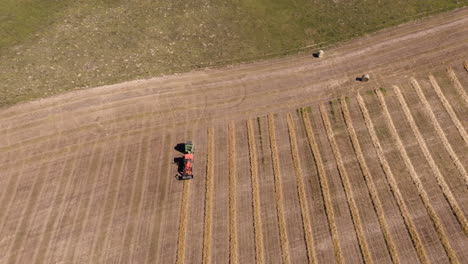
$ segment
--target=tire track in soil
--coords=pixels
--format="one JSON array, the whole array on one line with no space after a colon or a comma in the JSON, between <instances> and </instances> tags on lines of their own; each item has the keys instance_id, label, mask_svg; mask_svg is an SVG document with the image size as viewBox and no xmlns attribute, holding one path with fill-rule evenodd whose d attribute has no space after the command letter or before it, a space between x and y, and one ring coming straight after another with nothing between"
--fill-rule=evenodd
<instances>
[{"instance_id":1,"label":"tire track in soil","mask_svg":"<svg viewBox=\"0 0 468 264\"><path fill-rule=\"evenodd\" d=\"M438 135L450 157L453 161L455 166L459 171L461 175L461 177L465 183L465 185L468 185L468 175L463 165L459 159L457 155L453 149L439 123L426 98L419 84L415 78L411 78L411 82L414 89L415 89L419 99L424 105L424 110L426 114L430 119L432 124L435 128Z\"/></svg>"},{"instance_id":2,"label":"tire track in soil","mask_svg":"<svg viewBox=\"0 0 468 264\"><path fill-rule=\"evenodd\" d=\"M207 164L206 173L205 200L204 228L203 242L202 263L206 264L211 263L212 245L213 212L214 178L214 162L215 148L214 129L209 127L208 132L208 147Z\"/></svg>"},{"instance_id":3,"label":"tire track in soil","mask_svg":"<svg viewBox=\"0 0 468 264\"><path fill-rule=\"evenodd\" d=\"M354 128L349 110L346 101L345 97L341 97L340 102L342 107L342 113L350 139L365 181L366 185L371 197L371 201L374 209L376 213L379 223L381 229L389 252L393 263L400 263L401 259L396 248L396 245L387 221L386 222L384 208L382 202L379 197L377 189L368 167L363 154L357 135Z\"/></svg>"},{"instance_id":4,"label":"tire track in soil","mask_svg":"<svg viewBox=\"0 0 468 264\"><path fill-rule=\"evenodd\" d=\"M418 255L420 261L424 264L429 263L429 261L426 250L423 246L421 240L420 236L417 231L416 227L413 222L410 216L409 210L406 204L402 194L398 186L395 178L385 157L382 147L378 138L373 124L364 101L359 93L356 97L367 127L369 133L371 137L372 142L377 153L378 158L388 182L395 197L402 216L405 222L414 246Z\"/></svg>"},{"instance_id":5,"label":"tire track in soil","mask_svg":"<svg viewBox=\"0 0 468 264\"><path fill-rule=\"evenodd\" d=\"M58 236L59 227L61 222L65 216L65 210L67 203L70 199L69 198L72 194L73 182L74 176L78 166L79 161L81 161L86 153L86 151L82 151L81 147L77 151L78 155L73 159L71 166L67 166L62 175L68 175L66 178L66 182L62 193L59 192L53 202L54 206L47 217L47 223L45 229L40 238L40 246L35 249L32 259L32 263L49 263L52 262L48 260L49 254L52 248L52 242L55 237Z\"/></svg>"},{"instance_id":6,"label":"tire track in soil","mask_svg":"<svg viewBox=\"0 0 468 264\"><path fill-rule=\"evenodd\" d=\"M88 168L94 162L96 153L96 149L98 145L96 141L87 153L83 160L84 160L83 164L77 166L77 172L74 178L76 182L73 182L70 197L67 204L64 209L66 213L63 216L59 225L59 231L57 236L60 238L58 243L62 243L64 246L55 252L59 255L51 262L60 262L65 261L66 257L67 250L72 242L76 238L72 232L75 227L77 222L82 215L80 215L78 210L82 203L83 198L85 195L87 183L90 177L89 174L84 174L84 176L81 175L82 171L80 168Z\"/></svg>"},{"instance_id":7,"label":"tire track in soil","mask_svg":"<svg viewBox=\"0 0 468 264\"><path fill-rule=\"evenodd\" d=\"M58 197L62 186L66 184L65 169L70 161L73 165L76 161L76 159L68 159L63 161L63 164L57 177L58 180L60 180L53 192L52 199L51 197L52 202L50 208L44 219L45 219L45 223L40 232L37 232L40 234L36 244L32 253L32 258L31 256L32 263L36 263L39 249L45 250L42 245L45 245L44 240L46 234L50 234L52 232L50 224L51 217L58 207L59 201Z\"/></svg>"},{"instance_id":8,"label":"tire track in soil","mask_svg":"<svg viewBox=\"0 0 468 264\"><path fill-rule=\"evenodd\" d=\"M105 194L105 198L103 200L105 203L101 216L98 223L98 230L92 244L92 250L90 254L90 258L92 263L97 263L102 261L101 258L104 254L103 250L105 250L108 237L108 233L111 226L111 221L113 217L115 205L117 201L118 196L120 188L121 180L125 166L127 162L127 155L129 143L128 141L128 132L122 141L121 139L119 142L123 142L124 147L123 151L117 154L122 153L122 159L116 162L120 167L117 172L117 185L114 190L112 190L112 186L115 186L112 175L115 175L114 170L114 166L110 172L109 179L107 183ZM110 210L111 211L109 217L106 217L106 212ZM110 197L113 191L114 196L109 200L109 195Z\"/></svg>"},{"instance_id":9,"label":"tire track in soil","mask_svg":"<svg viewBox=\"0 0 468 264\"><path fill-rule=\"evenodd\" d=\"M21 178L25 171L24 164L21 165L22 169L18 172L16 173L12 172L8 173L10 174L8 181L7 179L7 186L8 186L2 194L0 202L0 234L4 227L6 219L8 214L6 213L8 212L15 195L16 195L16 191L19 183L19 179ZM21 154L24 155L23 151Z\"/></svg>"},{"instance_id":10,"label":"tire track in soil","mask_svg":"<svg viewBox=\"0 0 468 264\"><path fill-rule=\"evenodd\" d=\"M94 158L96 150L94 145L90 160L92 162L88 169L86 175L93 175L88 177L84 186L88 186L90 184L87 182L94 178L89 196L90 197L80 198L80 200L80 204L77 209L78 211L75 216L72 226L70 234L71 234L67 242L64 250L66 262L70 263L74 263L73 259L75 258L76 248L80 241L83 230L83 227L88 220L91 208L90 204L94 198L99 177L99 173L102 166L102 162L105 152L102 148L98 158L96 161ZM71 241L76 238L76 243L73 247ZM83 203L82 199L86 199ZM86 212L82 213L83 209Z\"/></svg>"},{"instance_id":11,"label":"tire track in soil","mask_svg":"<svg viewBox=\"0 0 468 264\"><path fill-rule=\"evenodd\" d=\"M4 256L8 256L7 263L17 263L19 254L16 254L21 251L25 240L27 238L29 227L33 227L31 221L34 219L33 214L37 209L38 204L41 193L45 184L45 180L46 176L50 173L53 166L50 162L42 165L37 174L34 178L31 189L26 199L26 204L21 214L21 218L17 222L14 233L14 240L10 244ZM58 148L61 137L59 136L55 141L55 146L52 148Z\"/></svg>"},{"instance_id":12,"label":"tire track in soil","mask_svg":"<svg viewBox=\"0 0 468 264\"><path fill-rule=\"evenodd\" d=\"M402 94L400 90L397 86L392 86L395 93L402 108L407 120L410 124L411 128L426 159L446 199L453 211L462 228L466 235L468 235L468 223L460 207L448 185L433 158L420 131Z\"/></svg>"},{"instance_id":13,"label":"tire track in soil","mask_svg":"<svg viewBox=\"0 0 468 264\"><path fill-rule=\"evenodd\" d=\"M158 259L160 255L161 246L156 243L161 242L161 238L162 220L167 215L166 210L161 210L162 213L156 212L156 202L152 209L150 232L149 243L149 247L146 254L144 263L158 263ZM164 153L162 159L161 157L162 163L160 167L159 175L162 179L160 185L167 188L162 188L162 192L160 193L160 197L155 198L155 201L160 201L161 205L165 203L167 199L168 181L170 180L169 175L169 165L167 165L171 163L170 149L170 145L173 140L173 136L170 132L169 134L164 133L163 144L163 148ZM186 188L185 192L189 192L189 186L185 187L185 184L183 188ZM159 190L159 185L155 188Z\"/></svg>"},{"instance_id":14,"label":"tire track in soil","mask_svg":"<svg viewBox=\"0 0 468 264\"><path fill-rule=\"evenodd\" d=\"M126 235L127 226L129 219L128 213L133 207L131 199L134 195L135 179L135 173L139 173L141 162L141 155L144 147L143 142L145 138L143 133L141 133L132 144L133 148L127 151L130 153L129 158L125 167L125 171L121 186L122 189L119 192L118 199L116 203L114 220L111 219L111 226L116 222L115 229L113 226L111 229L107 245L107 250L103 250L109 252L106 257L103 258L105 262L114 262L118 261L121 253L128 250L128 248L122 248L122 244ZM132 215L131 219L135 220ZM115 252L120 250L120 252ZM119 250L112 250L117 249Z\"/></svg>"},{"instance_id":15,"label":"tire track in soil","mask_svg":"<svg viewBox=\"0 0 468 264\"><path fill-rule=\"evenodd\" d=\"M327 111L322 102L319 107L326 132L328 139L332 149L333 154L335 158L341 182L344 188L348 206L350 209L353 223L357 237L363 259L365 263L373 263L370 250L364 232L364 228L362 220L359 214L359 210L356 202L354 197L355 197L344 163L341 156L339 148L336 141L334 137L334 133L327 114Z\"/></svg>"},{"instance_id":16,"label":"tire track in soil","mask_svg":"<svg viewBox=\"0 0 468 264\"><path fill-rule=\"evenodd\" d=\"M231 121L228 126L229 134L229 251L229 264L238 264L238 249L237 226L237 202L236 198L237 182L237 175L236 152L236 131L235 122Z\"/></svg>"},{"instance_id":17,"label":"tire track in soil","mask_svg":"<svg viewBox=\"0 0 468 264\"><path fill-rule=\"evenodd\" d=\"M21 249L28 234L28 230L31 225L30 221L32 221L34 215L33 213L36 209L38 205L38 201L42 191L45 182L44 178L48 175L52 166L51 162L47 163L43 163L37 171L37 175L33 176L34 179L31 187L28 191L27 197L25 200L26 204L21 212L20 217L16 222L13 240L9 245L5 253L8 263L14 263L17 261L18 253ZM0 223L2 228L0 231L3 231L7 223L8 213L18 193L18 189L20 189L20 183L24 177L24 169L21 174L18 175L18 179L15 183L14 192L11 196L4 213L5 213ZM55 146L53 148L55 149L59 146L60 136L54 141Z\"/></svg>"},{"instance_id":18,"label":"tire track in soil","mask_svg":"<svg viewBox=\"0 0 468 264\"><path fill-rule=\"evenodd\" d=\"M433 75L429 75L429 80L439 99L442 103L447 113L449 114L450 118L455 125L465 143L465 145L468 145L468 136L464 128L453 109L443 93L441 89L434 76Z\"/></svg>"},{"instance_id":19,"label":"tire track in soil","mask_svg":"<svg viewBox=\"0 0 468 264\"><path fill-rule=\"evenodd\" d=\"M307 200L305 189L304 179L304 175L301 167L298 148L294 122L291 113L287 113L287 120L289 136L291 148L291 153L294 165L294 168L296 176L297 188L297 192L300 204L302 221L307 252L307 256L310 264L318 263L316 253L314 247L314 241L312 231L312 222L310 218L309 210L309 206Z\"/></svg>"},{"instance_id":20,"label":"tire track in soil","mask_svg":"<svg viewBox=\"0 0 468 264\"><path fill-rule=\"evenodd\" d=\"M420 176L416 173L415 169L399 136L390 114L381 90L377 88L376 93L384 113L384 118L389 128L393 138L396 142L396 145L403 159L407 169L409 170L413 182L416 186L419 194L428 214L432 221L436 230L440 240L448 256L451 263L460 263L457 256L455 252L451 246L449 241L445 230L440 219L430 202L430 198L425 189L421 181Z\"/></svg>"},{"instance_id":21,"label":"tire track in soil","mask_svg":"<svg viewBox=\"0 0 468 264\"><path fill-rule=\"evenodd\" d=\"M151 199L147 197L150 186L150 181L149 176L152 167L151 164L156 165L160 165L160 159L154 162L151 162L155 156L151 154L158 148L153 148L152 142L154 141L154 131L151 131L148 140L148 145L147 152L143 174L142 184L137 201L138 207L136 215L136 219L142 219L142 221L145 222L143 219L146 219L144 212L145 205L147 200L151 205ZM149 240L145 239L147 232L140 230L142 225L140 225L136 227L137 230L133 234L128 252L124 254L123 258L120 263L132 263L137 261L139 254L144 247L144 243L140 243L138 239ZM161 145L164 146L164 136L161 136ZM147 218L151 220L151 216Z\"/></svg>"},{"instance_id":22,"label":"tire track in soil","mask_svg":"<svg viewBox=\"0 0 468 264\"><path fill-rule=\"evenodd\" d=\"M252 203L254 223L255 251L255 259L256 263L261 264L265 263L265 257L263 239L262 223L260 205L260 198L258 178L258 163L256 149L257 149L256 145L253 125L251 118L247 122L248 142L249 148L250 166L251 176L252 198Z\"/></svg>"},{"instance_id":23,"label":"tire track in soil","mask_svg":"<svg viewBox=\"0 0 468 264\"><path fill-rule=\"evenodd\" d=\"M468 105L468 96L462 85L459 80L454 71L452 67L447 67L447 72L451 81L457 92L460 97L464 100L465 104L465 106Z\"/></svg>"},{"instance_id":24,"label":"tire track in soil","mask_svg":"<svg viewBox=\"0 0 468 264\"><path fill-rule=\"evenodd\" d=\"M322 159L310 120L310 116L306 111L302 111L302 118L305 126L308 143L313 155L317 167L321 189L322 194L324 199L325 210L329 224L330 232L331 234L335 257L336 262L340 264L345 262L340 245L340 242L337 229L332 201L331 196L329 192L329 185L324 164L323 163Z\"/></svg>"},{"instance_id":25,"label":"tire track in soil","mask_svg":"<svg viewBox=\"0 0 468 264\"><path fill-rule=\"evenodd\" d=\"M139 222L140 218L140 213L139 209L141 206L142 198L141 196L143 187L143 183L145 182L144 178L146 175L147 165L149 161L148 159L149 155L148 138L143 137L142 133L142 139L140 142L141 148L137 156L136 175L134 181L132 182L133 186L132 187L131 196L129 204L129 208L127 212L127 218L126 223L124 229L124 236L122 240L122 246L120 247L122 250L120 254L118 263L128 263L133 250L132 243L134 239L135 225Z\"/></svg>"}]
</instances>

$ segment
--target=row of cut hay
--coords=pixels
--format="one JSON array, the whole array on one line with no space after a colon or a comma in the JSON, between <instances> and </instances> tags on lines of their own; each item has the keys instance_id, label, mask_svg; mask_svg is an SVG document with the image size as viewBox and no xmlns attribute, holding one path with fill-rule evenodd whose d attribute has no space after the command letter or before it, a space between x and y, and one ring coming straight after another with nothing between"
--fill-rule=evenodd
<instances>
[{"instance_id":1,"label":"row of cut hay","mask_svg":"<svg viewBox=\"0 0 468 264\"><path fill-rule=\"evenodd\" d=\"M468 61L465 60L463 64L465 70L468 72Z\"/></svg>"},{"instance_id":2,"label":"row of cut hay","mask_svg":"<svg viewBox=\"0 0 468 264\"><path fill-rule=\"evenodd\" d=\"M343 184L348 205L350 209L351 216L360 247L361 253L365 263L372 263L372 259L369 247L364 234L364 230L363 223L358 210L357 204L354 198L355 195L351 184L343 161L340 153L339 148L335 139L333 130L328 117L326 109L323 104L319 106L322 118L328 139L334 155L342 184Z\"/></svg>"},{"instance_id":3,"label":"row of cut hay","mask_svg":"<svg viewBox=\"0 0 468 264\"><path fill-rule=\"evenodd\" d=\"M405 100L400 90L397 86L393 86L393 88L405 115L415 136L422 151L438 183L444 194L454 213L461 225L465 233L468 234L468 223L460 207L448 185L441 173L431 154L421 133L417 126L415 121Z\"/></svg>"},{"instance_id":4,"label":"row of cut hay","mask_svg":"<svg viewBox=\"0 0 468 264\"><path fill-rule=\"evenodd\" d=\"M432 86L443 105L445 109L449 115L452 121L455 125L460 134L465 142L465 144L468 144L468 136L465 130L465 129L456 115L456 114L448 101L442 91L434 76L430 75L429 78Z\"/></svg>"},{"instance_id":5,"label":"row of cut hay","mask_svg":"<svg viewBox=\"0 0 468 264\"><path fill-rule=\"evenodd\" d=\"M202 264L211 263L212 236L213 209L214 177L214 159L215 151L214 132L214 128L208 128L208 150L207 161L205 189L205 201L204 224L203 249L202 256Z\"/></svg>"},{"instance_id":6,"label":"row of cut hay","mask_svg":"<svg viewBox=\"0 0 468 264\"><path fill-rule=\"evenodd\" d=\"M323 163L318 145L314 135L314 132L311 124L309 115L306 111L302 111L302 117L305 127L309 146L312 152L317 168L320 181L320 185L322 193L324 199L325 209L330 228L335 257L337 263L345 263L340 244L333 206L331 196L329 192L328 176L327 178L325 167Z\"/></svg>"},{"instance_id":7,"label":"row of cut hay","mask_svg":"<svg viewBox=\"0 0 468 264\"><path fill-rule=\"evenodd\" d=\"M400 263L400 257L397 251L395 243L393 238L391 234L390 228L385 218L384 208L381 200L378 195L377 189L366 162L356 133L354 128L348 106L347 105L346 100L343 96L340 100L342 108L342 113L350 139L360 167L371 197L371 201L376 212L380 227L383 233L384 238L393 263Z\"/></svg>"},{"instance_id":8,"label":"row of cut hay","mask_svg":"<svg viewBox=\"0 0 468 264\"><path fill-rule=\"evenodd\" d=\"M426 115L430 118L431 122L435 129L439 137L442 142L444 147L453 161L455 166L459 171L463 180L465 183L465 185L468 185L468 175L463 165L456 154L448 140L432 110L419 84L415 78L411 78L411 83L417 94L419 99L423 104Z\"/></svg>"},{"instance_id":9,"label":"row of cut hay","mask_svg":"<svg viewBox=\"0 0 468 264\"><path fill-rule=\"evenodd\" d=\"M177 246L176 259L176 263L179 264L185 263L186 240L187 225L188 217L189 197L190 191L190 187L191 181L183 181L183 191L181 204L180 211L179 224L178 235Z\"/></svg>"},{"instance_id":10,"label":"row of cut hay","mask_svg":"<svg viewBox=\"0 0 468 264\"><path fill-rule=\"evenodd\" d=\"M388 163L387 159L385 158L384 151L377 136L375 129L364 101L359 93L356 98L360 107L362 115L363 116L370 135L371 136L371 140L377 153L378 158L382 168L386 176L388 182L394 195L402 216L406 224L411 238L414 245L419 258L422 263L429 263L426 250L422 245L422 242L420 236L417 231L416 227L412 220L410 216L409 210L407 206L404 201L405 200L397 184L395 177L392 172Z\"/></svg>"},{"instance_id":11,"label":"row of cut hay","mask_svg":"<svg viewBox=\"0 0 468 264\"><path fill-rule=\"evenodd\" d=\"M247 123L248 140L250 164L251 176L252 201L254 224L255 248L255 262L261 264L265 263L264 247L263 242L263 238L262 223L260 207L260 194L258 178L258 164L254 131L253 127L252 120L248 120Z\"/></svg>"},{"instance_id":12,"label":"row of cut hay","mask_svg":"<svg viewBox=\"0 0 468 264\"><path fill-rule=\"evenodd\" d=\"M312 224L309 213L309 208L308 204L305 190L304 177L303 172L301 168L300 159L298 148L296 135L294 122L290 113L288 113L287 118L288 129L291 148L291 153L293 161L296 177L298 197L300 203L304 234L306 244L307 256L310 264L314 264L317 263L316 253L313 246L314 242L313 240L312 227L311 229Z\"/></svg>"},{"instance_id":13,"label":"row of cut hay","mask_svg":"<svg viewBox=\"0 0 468 264\"><path fill-rule=\"evenodd\" d=\"M447 70L448 75L459 96L464 100L466 106L468 103L468 96L466 92L462 86L459 80L454 71L451 67L448 67Z\"/></svg>"},{"instance_id":14,"label":"row of cut hay","mask_svg":"<svg viewBox=\"0 0 468 264\"><path fill-rule=\"evenodd\" d=\"M232 120L229 125L229 233L230 235L229 239L230 247L229 260L230 264L238 264L238 254L237 221L237 209L236 192L237 180L236 149L236 145L235 124Z\"/></svg>"},{"instance_id":15,"label":"row of cut hay","mask_svg":"<svg viewBox=\"0 0 468 264\"><path fill-rule=\"evenodd\" d=\"M271 154L273 166L273 171L275 190L275 194L277 209L278 224L279 228L280 238L280 242L282 254L282 263L290 263L289 248L289 243L286 230L286 225L284 211L284 207L281 178L279 163L279 157L277 145L276 132L275 123L273 114L270 113L268 116L268 123L270 144L271 150Z\"/></svg>"},{"instance_id":16,"label":"row of cut hay","mask_svg":"<svg viewBox=\"0 0 468 264\"><path fill-rule=\"evenodd\" d=\"M406 167L409 170L412 180L416 187L430 218L431 219L438 234L440 240L452 264L453 263L459 263L458 259L454 251L451 246L441 221L436 212L431 205L429 196L426 191L417 173L399 136L390 114L381 90L377 88L376 93L383 110L386 123L389 128L393 138L396 142L396 145L402 157Z\"/></svg>"}]
</instances>

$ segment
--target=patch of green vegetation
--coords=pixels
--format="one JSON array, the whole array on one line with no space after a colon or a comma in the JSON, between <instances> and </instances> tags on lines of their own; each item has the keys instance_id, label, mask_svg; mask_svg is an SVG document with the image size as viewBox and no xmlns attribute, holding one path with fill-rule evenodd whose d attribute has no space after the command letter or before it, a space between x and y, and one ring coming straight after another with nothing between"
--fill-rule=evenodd
<instances>
[{"instance_id":1,"label":"patch of green vegetation","mask_svg":"<svg viewBox=\"0 0 468 264\"><path fill-rule=\"evenodd\" d=\"M52 23L56 21L58 14L69 6L74 1L68 0L2 0L0 3L0 52L4 49L20 43L24 40L30 37L39 30L43 29Z\"/></svg>"},{"instance_id":2,"label":"patch of green vegetation","mask_svg":"<svg viewBox=\"0 0 468 264\"><path fill-rule=\"evenodd\" d=\"M405 1L385 0L350 0L344 1L320 0L240 0L232 1L210 0L195 1L167 0L142 1L104 0L1 0L0 5L0 106L52 95L74 89L96 86L190 70L203 67L248 61L304 51L304 47L315 48L330 44L431 14L467 5L467 1L445 0L409 0Z\"/></svg>"}]
</instances>

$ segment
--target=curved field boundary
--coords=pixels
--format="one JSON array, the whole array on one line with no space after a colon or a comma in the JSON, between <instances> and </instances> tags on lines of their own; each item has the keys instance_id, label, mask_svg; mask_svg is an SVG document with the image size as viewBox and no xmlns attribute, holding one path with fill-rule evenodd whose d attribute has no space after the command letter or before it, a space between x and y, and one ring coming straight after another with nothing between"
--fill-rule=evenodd
<instances>
[{"instance_id":1,"label":"curved field boundary","mask_svg":"<svg viewBox=\"0 0 468 264\"><path fill-rule=\"evenodd\" d=\"M324 198L325 209L330 228L330 229L336 262L340 264L345 262L340 245L340 241L336 224L333 206L331 196L329 192L329 188L328 179L326 172L314 134L309 115L306 111L302 111L302 117L305 127L309 146L312 152L317 167L321 188L322 194Z\"/></svg>"},{"instance_id":2,"label":"curved field boundary","mask_svg":"<svg viewBox=\"0 0 468 264\"><path fill-rule=\"evenodd\" d=\"M229 264L238 264L238 249L237 226L237 200L236 196L237 180L236 147L236 136L235 134L236 130L234 121L231 121L228 128L229 132L229 243L230 247L229 258Z\"/></svg>"},{"instance_id":3,"label":"curved field boundary","mask_svg":"<svg viewBox=\"0 0 468 264\"><path fill-rule=\"evenodd\" d=\"M451 67L448 67L447 70L448 75L459 96L460 96L463 98L465 105L468 105L468 96L466 92L460 82L454 71Z\"/></svg>"},{"instance_id":4,"label":"curved field boundary","mask_svg":"<svg viewBox=\"0 0 468 264\"><path fill-rule=\"evenodd\" d=\"M417 229L412 220L410 216L409 210L406 204L402 194L398 186L395 178L385 157L383 149L378 138L373 124L364 101L359 93L356 98L358 102L367 127L373 144L376 151L380 163L388 181L392 191L394 194L402 216L406 224L420 261L425 264L430 262L429 261L426 250L422 245L420 234L417 233Z\"/></svg>"},{"instance_id":5,"label":"curved field boundary","mask_svg":"<svg viewBox=\"0 0 468 264\"><path fill-rule=\"evenodd\" d=\"M441 89L434 76L430 75L429 77L431 84L440 100L442 103L445 109L449 115L452 121L455 125L460 134L465 142L465 144L468 144L468 136L464 128L450 104L443 93Z\"/></svg>"},{"instance_id":6,"label":"curved field boundary","mask_svg":"<svg viewBox=\"0 0 468 264\"><path fill-rule=\"evenodd\" d=\"M344 187L345 193L347 200L348 206L351 212L351 216L360 247L361 253L365 263L373 263L369 247L365 237L363 223L359 214L359 210L356 202L354 198L355 195L353 191L352 186L339 150L339 148L334 137L334 133L328 117L327 115L327 111L322 103L321 103L319 107L326 132L333 153L336 160L336 164L338 168L340 179Z\"/></svg>"},{"instance_id":7,"label":"curved field boundary","mask_svg":"<svg viewBox=\"0 0 468 264\"><path fill-rule=\"evenodd\" d=\"M188 217L189 198L190 190L190 181L184 181L183 186L183 191L181 204L180 211L179 225L177 245L176 262L178 264L186 263L185 262L186 240L187 225Z\"/></svg>"},{"instance_id":8,"label":"curved field boundary","mask_svg":"<svg viewBox=\"0 0 468 264\"><path fill-rule=\"evenodd\" d=\"M377 189L366 162L356 133L354 127L348 107L346 101L346 100L343 96L340 100L342 108L342 112L348 133L350 137L352 144L354 150L365 181L369 191L371 197L371 201L376 212L380 227L383 233L384 238L393 263L400 263L400 257L397 251L395 242L390 230L388 223L385 218L385 213L382 202L378 195Z\"/></svg>"},{"instance_id":9,"label":"curved field boundary","mask_svg":"<svg viewBox=\"0 0 468 264\"><path fill-rule=\"evenodd\" d=\"M416 185L418 192L438 234L440 240L452 264L453 263L460 263L455 252L452 248L448 239L441 221L436 212L431 205L429 196L424 188L424 187L419 176L416 172L414 167L400 138L389 111L382 93L380 89L375 90L380 103L384 113L384 117L388 127L390 128L390 132L393 138L397 142L396 146L399 150L400 154L403 158L406 167L409 171L414 184Z\"/></svg>"},{"instance_id":10,"label":"curved field boundary","mask_svg":"<svg viewBox=\"0 0 468 264\"><path fill-rule=\"evenodd\" d=\"M461 225L465 233L468 234L468 223L460 207L448 185L441 173L430 152L419 130L407 104L400 90L397 86L393 86L393 88L407 119L423 153L440 187L452 209L454 213Z\"/></svg>"},{"instance_id":11,"label":"curved field boundary","mask_svg":"<svg viewBox=\"0 0 468 264\"><path fill-rule=\"evenodd\" d=\"M254 224L255 248L255 262L259 264L265 263L265 257L263 241L262 221L261 216L260 205L261 207L260 198L258 176L258 164L254 131L252 121L250 118L247 122L248 141L249 149L250 166L251 174L252 196L252 201Z\"/></svg>"},{"instance_id":12,"label":"curved field boundary","mask_svg":"<svg viewBox=\"0 0 468 264\"><path fill-rule=\"evenodd\" d=\"M284 205L282 189L281 177L280 173L279 156L276 141L276 131L274 117L271 113L268 116L268 121L269 135L271 150L271 154L273 166L273 171L275 187L275 194L277 209L278 223L280 236L280 240L282 255L282 263L290 263L289 247L289 243L286 229L286 225L284 211Z\"/></svg>"},{"instance_id":13,"label":"curved field boundary","mask_svg":"<svg viewBox=\"0 0 468 264\"><path fill-rule=\"evenodd\" d=\"M215 151L214 132L214 128L208 128L208 152L207 157L206 180L205 204L204 221L204 231L203 242L202 263L206 264L211 262L212 241L213 209L214 182L214 159Z\"/></svg>"},{"instance_id":14,"label":"curved field boundary","mask_svg":"<svg viewBox=\"0 0 468 264\"><path fill-rule=\"evenodd\" d=\"M414 89L415 89L420 100L423 104L426 115L430 118L431 122L435 129L439 137L442 142L444 147L453 161L455 165L455 167L459 170L460 174L466 185L468 185L468 175L463 165L459 159L457 155L453 149L441 127L426 98L419 84L415 78L411 78L411 82Z\"/></svg>"},{"instance_id":15,"label":"curved field boundary","mask_svg":"<svg viewBox=\"0 0 468 264\"><path fill-rule=\"evenodd\" d=\"M287 122L288 126L289 136L291 147L291 153L293 160L296 177L298 197L300 203L304 234L306 244L307 254L308 259L310 264L318 263L316 253L314 249L314 241L312 231L312 222L310 218L309 210L309 206L307 200L305 189L304 178L303 172L301 168L300 159L294 123L291 113L287 113Z\"/></svg>"}]
</instances>

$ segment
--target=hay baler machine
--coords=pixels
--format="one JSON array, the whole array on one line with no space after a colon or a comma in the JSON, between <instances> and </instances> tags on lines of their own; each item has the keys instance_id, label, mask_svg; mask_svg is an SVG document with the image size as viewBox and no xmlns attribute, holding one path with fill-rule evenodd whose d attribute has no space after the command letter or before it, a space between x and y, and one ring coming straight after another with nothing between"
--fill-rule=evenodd
<instances>
[{"instance_id":1,"label":"hay baler machine","mask_svg":"<svg viewBox=\"0 0 468 264\"><path fill-rule=\"evenodd\" d=\"M178 179L181 180L186 180L193 179L192 167L193 161L193 148L194 150L193 144L190 140L188 142L184 144L184 155L182 159L182 163L179 170Z\"/></svg>"}]
</instances>

